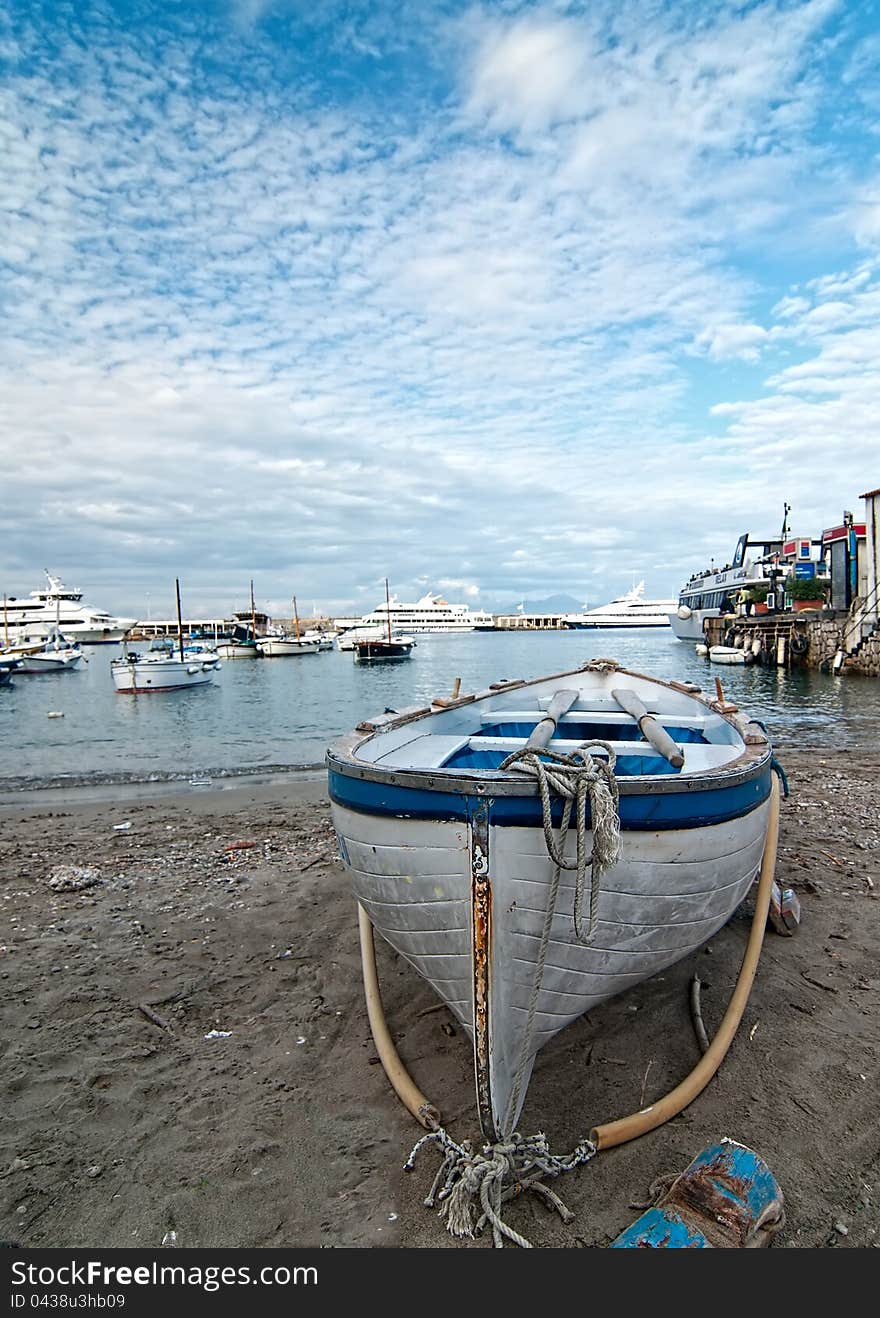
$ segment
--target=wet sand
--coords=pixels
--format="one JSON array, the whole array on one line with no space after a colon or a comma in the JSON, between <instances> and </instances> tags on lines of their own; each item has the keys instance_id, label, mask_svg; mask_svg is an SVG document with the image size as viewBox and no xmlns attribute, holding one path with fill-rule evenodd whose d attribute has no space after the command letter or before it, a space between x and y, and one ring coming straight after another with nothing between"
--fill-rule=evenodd
<instances>
[{"instance_id":1,"label":"wet sand","mask_svg":"<svg viewBox=\"0 0 880 1318\"><path fill-rule=\"evenodd\" d=\"M172 1240L184 1247L490 1248L491 1236L456 1241L423 1201L440 1162L426 1147L409 1175L402 1167L422 1130L396 1098L377 1058L364 1006L355 904L337 855L322 772L213 786L92 794L64 789L0 801L0 1049L0 1239L27 1247L155 1247ZM880 1243L880 1124L878 1120L880 882L879 755L779 751L792 793L782 804L777 881L796 890L803 920L792 938L768 931L743 1022L717 1075L687 1109L665 1125L552 1182L575 1217L569 1224L530 1195L508 1206L506 1219L537 1247L605 1247L638 1216L657 1177L682 1170L703 1148L727 1135L760 1153L784 1190L786 1219L773 1247L866 1247ZM734 986L750 929L745 907L695 955L574 1023L539 1054L520 1125L522 1132L546 1131L553 1152L567 1153L593 1126L659 1100L701 1057L689 1010L690 983L698 972L708 1035L717 1029ZM380 940L377 951L386 1015L402 1059L455 1138L478 1141L470 1045L460 1026L407 964Z\"/></svg>"}]
</instances>

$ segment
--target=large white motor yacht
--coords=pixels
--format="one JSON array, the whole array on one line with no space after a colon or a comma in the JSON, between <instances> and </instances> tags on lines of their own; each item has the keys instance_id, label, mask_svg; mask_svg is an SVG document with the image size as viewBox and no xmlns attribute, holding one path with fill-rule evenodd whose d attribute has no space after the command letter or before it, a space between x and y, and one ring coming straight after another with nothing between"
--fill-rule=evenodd
<instances>
[{"instance_id":1,"label":"large white motor yacht","mask_svg":"<svg viewBox=\"0 0 880 1318\"><path fill-rule=\"evenodd\" d=\"M413 634L456 634L481 630L494 630L495 624L493 615L483 610L472 610L465 604L450 604L444 599L429 592L413 604L402 603L393 595L359 620L358 626L362 628L378 627L385 631L389 622L394 632ZM349 648L338 641L339 648Z\"/></svg>"},{"instance_id":2,"label":"large white motor yacht","mask_svg":"<svg viewBox=\"0 0 880 1318\"><path fill-rule=\"evenodd\" d=\"M47 635L56 629L75 642L88 644L117 643L135 624L137 619L115 617L103 610L92 608L82 603L82 590L67 588L60 579L46 571L47 588L31 592L27 598L4 597L1 625L12 640L21 635Z\"/></svg>"},{"instance_id":3,"label":"large white motor yacht","mask_svg":"<svg viewBox=\"0 0 880 1318\"><path fill-rule=\"evenodd\" d=\"M669 614L676 606L675 600L648 600L644 598L645 582L641 581L625 594L606 605L579 613L563 615L562 623L566 628L623 628L668 627L670 622Z\"/></svg>"}]
</instances>

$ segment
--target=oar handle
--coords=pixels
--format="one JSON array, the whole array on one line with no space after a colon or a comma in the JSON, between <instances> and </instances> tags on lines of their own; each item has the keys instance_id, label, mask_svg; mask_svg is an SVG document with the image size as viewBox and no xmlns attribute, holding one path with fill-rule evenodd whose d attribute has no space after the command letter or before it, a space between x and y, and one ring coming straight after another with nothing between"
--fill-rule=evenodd
<instances>
[{"instance_id":1,"label":"oar handle","mask_svg":"<svg viewBox=\"0 0 880 1318\"><path fill-rule=\"evenodd\" d=\"M635 692L629 689L614 689L611 693L617 704L635 719L647 741L675 767L680 768L684 763L684 755L680 748L661 725L647 710Z\"/></svg>"},{"instance_id":2,"label":"oar handle","mask_svg":"<svg viewBox=\"0 0 880 1318\"><path fill-rule=\"evenodd\" d=\"M575 690L561 690L555 694L551 701L546 714L535 726L526 743L526 749L538 749L546 747L552 738L556 729L558 721L572 706L578 698L579 692Z\"/></svg>"}]
</instances>

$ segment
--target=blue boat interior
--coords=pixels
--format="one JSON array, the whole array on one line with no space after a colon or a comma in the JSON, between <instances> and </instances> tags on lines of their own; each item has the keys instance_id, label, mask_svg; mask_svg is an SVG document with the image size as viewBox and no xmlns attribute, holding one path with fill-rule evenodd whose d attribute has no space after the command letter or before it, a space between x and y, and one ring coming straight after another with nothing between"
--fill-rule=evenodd
<instances>
[{"instance_id":1,"label":"blue boat interior","mask_svg":"<svg viewBox=\"0 0 880 1318\"><path fill-rule=\"evenodd\" d=\"M440 767L453 770L498 770L511 751L478 750L470 746L465 746L451 755ZM648 755L618 753L615 764L615 773L619 775L631 776L681 773L680 769L672 766L668 761L654 754Z\"/></svg>"},{"instance_id":2,"label":"blue boat interior","mask_svg":"<svg viewBox=\"0 0 880 1318\"><path fill-rule=\"evenodd\" d=\"M637 724L630 720L610 723L572 719L564 721L564 726L551 741L550 749L569 753L580 743L597 740L626 744L623 749L615 745L616 757L615 773L628 776L655 774L676 774L682 772L660 756L649 746ZM463 770L497 770L515 747L508 749L481 748L478 743L484 739L500 739L511 740L524 744L534 729L540 715L536 715L534 722L502 721L482 726L478 737L473 737L444 760L442 768ZM682 726L670 723L665 725L666 731L679 744L709 744L702 728ZM648 753L642 755L636 748L636 743Z\"/></svg>"},{"instance_id":3,"label":"blue boat interior","mask_svg":"<svg viewBox=\"0 0 880 1318\"><path fill-rule=\"evenodd\" d=\"M499 771L506 758L523 747L538 724L544 720L549 696L543 695L530 707L521 701L517 707L477 702L466 707L439 712L371 736L358 748L358 758L391 769L430 769L475 776ZM679 696L674 709L649 711L684 754L684 765L676 767L648 741L636 720L599 694L584 708L575 708L560 717L547 749L569 755L585 742L609 742L616 756L615 773L627 777L671 776L713 770L734 760L743 750L743 741L733 726L715 712Z\"/></svg>"}]
</instances>

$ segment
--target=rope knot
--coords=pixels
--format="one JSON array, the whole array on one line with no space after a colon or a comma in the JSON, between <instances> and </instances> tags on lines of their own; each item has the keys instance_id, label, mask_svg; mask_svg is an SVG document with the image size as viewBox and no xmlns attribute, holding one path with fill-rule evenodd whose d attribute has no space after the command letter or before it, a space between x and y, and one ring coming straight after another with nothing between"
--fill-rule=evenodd
<instances>
[{"instance_id":1,"label":"rope knot","mask_svg":"<svg viewBox=\"0 0 880 1318\"><path fill-rule=\"evenodd\" d=\"M490 1223L495 1247L503 1247L505 1237L524 1248L532 1248L531 1243L501 1219L502 1204L528 1190L535 1192L567 1222L573 1220L573 1215L555 1193L539 1181L542 1176L555 1176L593 1158L597 1146L584 1139L569 1156L552 1155L543 1131L527 1138L515 1132L507 1138L475 1152L469 1140L456 1143L442 1127L422 1137L414 1147L404 1168L412 1171L415 1158L424 1144L436 1141L443 1153L443 1160L424 1204L432 1208L439 1201L439 1212L452 1236L474 1238Z\"/></svg>"}]
</instances>

